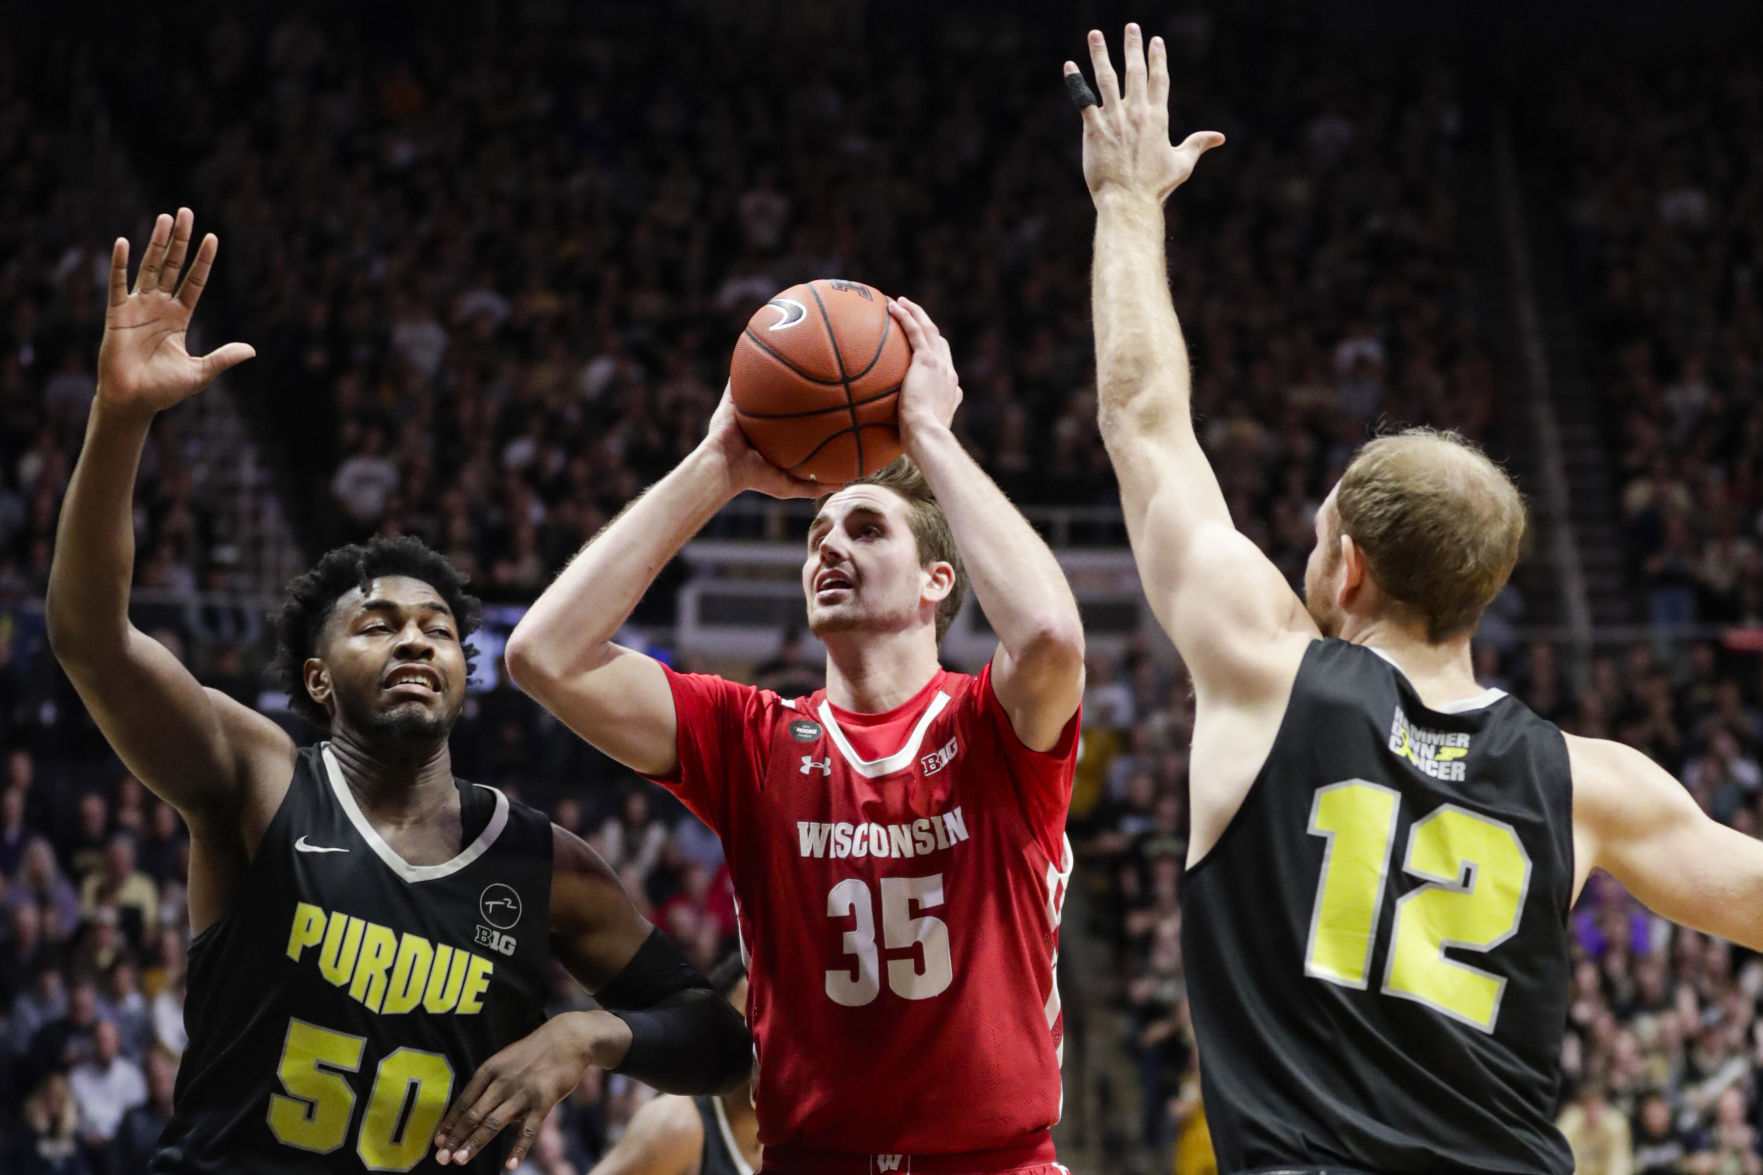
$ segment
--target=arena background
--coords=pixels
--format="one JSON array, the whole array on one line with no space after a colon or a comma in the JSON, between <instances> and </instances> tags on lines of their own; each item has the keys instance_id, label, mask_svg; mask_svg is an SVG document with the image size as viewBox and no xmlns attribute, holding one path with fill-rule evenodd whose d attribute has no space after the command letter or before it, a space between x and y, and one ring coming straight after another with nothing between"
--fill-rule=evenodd
<instances>
[{"instance_id":1,"label":"arena background","mask_svg":"<svg viewBox=\"0 0 1763 1175\"><path fill-rule=\"evenodd\" d=\"M372 533L418 533L469 572L489 607L481 672L453 744L459 771L546 807L614 862L654 918L708 963L728 944L734 923L717 842L671 801L582 745L510 686L496 662L505 633L565 558L701 436L741 322L778 288L815 276L852 276L921 301L952 337L966 395L957 427L982 462L1055 544L1085 608L1092 659L1071 835L1079 854L1060 963L1068 1026L1062 1154L1079 1172L1204 1171L1177 930L1191 700L1179 663L1142 605L1095 426L1086 274L1092 215L1077 166L1078 125L1057 76L1086 29L1138 18L1172 48L1174 126L1230 136L1171 203L1171 280L1196 364L1195 410L1238 521L1296 581L1311 541L1310 516L1354 446L1381 423L1462 428L1512 467L1534 511L1528 553L1480 631L1477 672L1572 730L1627 740L1668 766L1716 818L1755 833L1763 822L1763 74L1758 6L1705 3L1567 5L1222 3L1148 6L657 0L646 4L224 5L194 0L157 11L77 3L20 7L0 48L0 733L0 1171L139 1172L163 1116L182 1032L185 840L177 818L124 773L48 655L41 607L58 510L91 397L109 241L184 203L224 244L198 323L204 342L251 341L259 357L157 423L138 489L135 616L209 683L297 727L264 671L280 587L328 545ZM1602 875L1579 902L1563 1114L1589 1170L1763 1173L1759 959L1657 922ZM739 500L668 571L624 635L671 661L804 692L821 676L819 646L797 634L802 506ZM586 1171L646 1092L595 1073L553 1115L527 1171ZM946 647L951 665L973 668L990 651L983 617L970 605ZM144 1069L147 1104L126 1109L127 1068ZM120 1059L93 1059L101 1022L115 1026ZM557 1007L581 1002L559 972Z\"/></svg>"}]
</instances>

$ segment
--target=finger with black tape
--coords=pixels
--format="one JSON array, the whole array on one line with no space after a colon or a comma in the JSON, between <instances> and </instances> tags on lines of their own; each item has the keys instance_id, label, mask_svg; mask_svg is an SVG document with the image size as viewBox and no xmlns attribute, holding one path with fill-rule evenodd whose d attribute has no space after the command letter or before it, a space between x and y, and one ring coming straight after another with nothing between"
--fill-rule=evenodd
<instances>
[{"instance_id":1,"label":"finger with black tape","mask_svg":"<svg viewBox=\"0 0 1763 1175\"><path fill-rule=\"evenodd\" d=\"M1080 112L1089 106L1101 106L1100 99L1081 73L1073 65L1069 64L1064 79L1068 93L1074 105Z\"/></svg>"}]
</instances>

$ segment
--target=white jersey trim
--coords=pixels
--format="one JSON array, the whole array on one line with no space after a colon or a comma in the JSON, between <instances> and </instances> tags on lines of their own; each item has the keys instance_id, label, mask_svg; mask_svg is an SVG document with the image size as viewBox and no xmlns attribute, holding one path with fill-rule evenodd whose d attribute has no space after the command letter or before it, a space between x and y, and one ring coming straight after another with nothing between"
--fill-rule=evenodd
<instances>
[{"instance_id":1,"label":"white jersey trim","mask_svg":"<svg viewBox=\"0 0 1763 1175\"><path fill-rule=\"evenodd\" d=\"M1491 705L1507 695L1505 691L1495 688L1488 688L1481 693L1440 705L1426 707L1434 712L1446 714L1461 714L1471 712ZM1373 646L1363 646L1369 649L1393 667L1408 681L1408 676L1399 663L1389 654L1383 650Z\"/></svg>"},{"instance_id":2,"label":"white jersey trim","mask_svg":"<svg viewBox=\"0 0 1763 1175\"><path fill-rule=\"evenodd\" d=\"M446 877L466 867L483 855L504 829L509 819L509 800L500 790L480 784L472 785L494 793L495 809L484 829L470 845L449 861L434 865L418 866L409 864L385 841L364 814L342 774L330 745L326 742L322 749L322 756L332 790L355 829L383 862L405 881L414 883Z\"/></svg>"},{"instance_id":3,"label":"white jersey trim","mask_svg":"<svg viewBox=\"0 0 1763 1175\"><path fill-rule=\"evenodd\" d=\"M728 1154L732 1160L739 1175L755 1175L754 1170L746 1159L733 1135L721 1095L712 1098L719 1131Z\"/></svg>"},{"instance_id":4,"label":"white jersey trim","mask_svg":"<svg viewBox=\"0 0 1763 1175\"><path fill-rule=\"evenodd\" d=\"M946 692L939 690L927 706L904 745L894 753L874 760L867 760L858 755L841 728L829 703L823 699L817 712L840 754L859 775L873 779L898 771L912 763L917 755L930 724L952 701Z\"/></svg>"}]
</instances>

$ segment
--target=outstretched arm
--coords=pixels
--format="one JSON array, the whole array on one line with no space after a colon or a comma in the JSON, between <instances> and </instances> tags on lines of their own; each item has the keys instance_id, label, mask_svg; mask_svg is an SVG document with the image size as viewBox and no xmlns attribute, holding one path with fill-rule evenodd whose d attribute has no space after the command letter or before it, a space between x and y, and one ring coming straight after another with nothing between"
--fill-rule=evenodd
<instances>
[{"instance_id":1,"label":"outstretched arm","mask_svg":"<svg viewBox=\"0 0 1763 1175\"><path fill-rule=\"evenodd\" d=\"M99 355L97 388L84 445L63 504L47 596L48 633L53 651L111 745L136 777L188 817L199 833L209 818L232 810L251 765L261 755L292 757L292 742L274 723L198 682L170 652L130 624L128 603L134 560L132 498L140 457L154 415L203 390L217 375L255 354L247 344L230 343L201 358L185 351L186 331L213 264L219 241L211 234L203 239L180 285L193 230L193 215L181 208L176 217L158 217L132 292L128 284L128 242L120 238L114 244L104 336Z\"/></svg>"},{"instance_id":2,"label":"outstretched arm","mask_svg":"<svg viewBox=\"0 0 1763 1175\"><path fill-rule=\"evenodd\" d=\"M1763 950L1763 843L1711 819L1676 779L1639 751L1617 742L1566 735L1571 764L1577 888L1593 868L1604 868L1653 911L1670 920L1756 950Z\"/></svg>"},{"instance_id":3,"label":"outstretched arm","mask_svg":"<svg viewBox=\"0 0 1763 1175\"><path fill-rule=\"evenodd\" d=\"M1047 545L961 445L948 426L962 397L947 341L923 309L903 297L889 306L913 347L913 359L900 396L899 422L904 449L919 467L946 516L977 598L1000 641L993 662L992 685L1020 740L1032 750L1051 750L1082 699L1084 666L1084 640L1077 605L1063 571Z\"/></svg>"},{"instance_id":4,"label":"outstretched arm","mask_svg":"<svg viewBox=\"0 0 1763 1175\"><path fill-rule=\"evenodd\" d=\"M792 478L766 463L745 441L726 390L702 445L591 540L518 623L505 650L509 672L518 685L595 747L641 774L663 778L678 770L677 720L671 691L658 661L611 641L663 567L721 507L748 488L777 497L812 497L835 488Z\"/></svg>"},{"instance_id":5,"label":"outstretched arm","mask_svg":"<svg viewBox=\"0 0 1763 1175\"><path fill-rule=\"evenodd\" d=\"M1117 475L1127 527L1145 591L1155 613L1186 661L1201 699L1254 696L1265 683L1264 653L1272 639L1294 632L1315 636L1315 626L1277 569L1234 527L1216 477L1200 446L1192 421L1188 355L1170 295L1166 271L1164 201L1191 173L1200 155L1224 141L1217 132L1197 132L1176 148L1168 141L1169 62L1160 38L1153 40L1147 62L1138 25L1128 25L1125 36L1125 89L1123 95L1100 32L1088 34L1100 103L1083 108L1083 167L1097 212L1092 285L1101 432ZM1078 76L1078 66L1066 62L1067 77Z\"/></svg>"}]
</instances>

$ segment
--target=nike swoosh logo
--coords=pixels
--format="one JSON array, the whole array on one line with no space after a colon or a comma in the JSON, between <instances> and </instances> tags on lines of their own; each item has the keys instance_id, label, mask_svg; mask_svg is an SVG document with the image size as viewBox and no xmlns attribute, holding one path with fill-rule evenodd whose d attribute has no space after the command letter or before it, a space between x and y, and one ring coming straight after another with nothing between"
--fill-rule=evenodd
<instances>
[{"instance_id":1,"label":"nike swoosh logo","mask_svg":"<svg viewBox=\"0 0 1763 1175\"><path fill-rule=\"evenodd\" d=\"M295 846L296 850L309 853L345 853L349 851L346 847L330 847L313 845L307 842L306 838L303 834L296 842Z\"/></svg>"}]
</instances>

